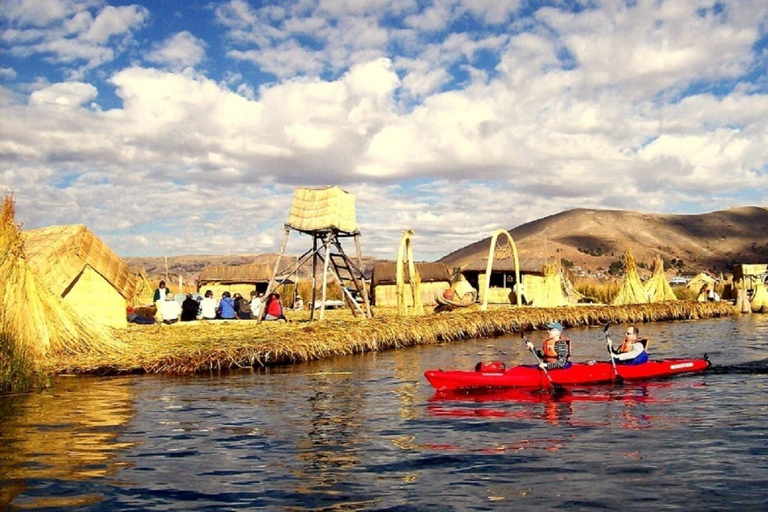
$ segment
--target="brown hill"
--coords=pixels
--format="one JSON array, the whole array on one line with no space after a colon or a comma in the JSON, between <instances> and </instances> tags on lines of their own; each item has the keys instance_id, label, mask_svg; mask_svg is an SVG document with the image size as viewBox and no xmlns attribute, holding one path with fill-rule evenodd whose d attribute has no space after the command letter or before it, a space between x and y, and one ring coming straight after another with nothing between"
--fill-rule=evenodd
<instances>
[{"instance_id":1,"label":"brown hill","mask_svg":"<svg viewBox=\"0 0 768 512\"><path fill-rule=\"evenodd\" d=\"M510 230L521 257L547 258L551 260L564 259L593 272L600 268L605 269L621 255L627 247L631 247L637 261L650 267L654 255L661 255L668 264L675 262L683 273L696 273L706 268L717 271L730 270L733 263L768 262L768 209L760 207L742 207L698 215L667 215L615 210L574 209L527 223ZM462 266L476 259L487 256L490 241L488 237L449 254L438 260L453 268Z\"/></svg>"}]
</instances>

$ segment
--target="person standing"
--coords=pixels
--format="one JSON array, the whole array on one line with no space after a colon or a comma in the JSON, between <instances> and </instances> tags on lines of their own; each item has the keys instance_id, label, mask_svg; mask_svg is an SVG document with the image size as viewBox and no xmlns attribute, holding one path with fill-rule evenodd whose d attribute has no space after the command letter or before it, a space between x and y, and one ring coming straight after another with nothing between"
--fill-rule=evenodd
<instances>
[{"instance_id":1,"label":"person standing","mask_svg":"<svg viewBox=\"0 0 768 512\"><path fill-rule=\"evenodd\" d=\"M158 287L154 292L153 298L153 302L156 303L159 301L165 301L167 295L169 291L166 287L166 284L164 280L160 280Z\"/></svg>"}]
</instances>

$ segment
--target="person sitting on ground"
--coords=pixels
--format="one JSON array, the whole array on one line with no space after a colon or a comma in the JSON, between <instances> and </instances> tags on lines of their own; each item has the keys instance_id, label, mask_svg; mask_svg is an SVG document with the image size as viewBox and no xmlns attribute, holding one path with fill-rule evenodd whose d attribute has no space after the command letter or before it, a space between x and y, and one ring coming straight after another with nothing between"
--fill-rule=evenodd
<instances>
[{"instance_id":1,"label":"person sitting on ground","mask_svg":"<svg viewBox=\"0 0 768 512\"><path fill-rule=\"evenodd\" d=\"M223 292L221 301L219 302L218 313L218 318L223 319L233 319L238 318L235 309L235 305L230 293L229 291Z\"/></svg>"},{"instance_id":2,"label":"person sitting on ground","mask_svg":"<svg viewBox=\"0 0 768 512\"><path fill-rule=\"evenodd\" d=\"M200 308L202 319L211 320L216 319L217 313L217 304L214 298L212 290L207 290L203 299L200 304Z\"/></svg>"},{"instance_id":3,"label":"person sitting on ground","mask_svg":"<svg viewBox=\"0 0 768 512\"><path fill-rule=\"evenodd\" d=\"M555 322L546 324L548 330L548 338L544 340L541 350L535 352L542 362L538 366L543 369L549 370L562 369L571 366L570 360L571 356L571 340L562 335L564 329L561 323ZM529 350L533 350L533 344L529 341L527 344Z\"/></svg>"},{"instance_id":4,"label":"person sitting on ground","mask_svg":"<svg viewBox=\"0 0 768 512\"><path fill-rule=\"evenodd\" d=\"M167 294L165 300L161 304L161 310L162 322L165 324L171 324L177 322L182 311L181 306L176 301L172 294Z\"/></svg>"},{"instance_id":5,"label":"person sitting on ground","mask_svg":"<svg viewBox=\"0 0 768 512\"><path fill-rule=\"evenodd\" d=\"M127 315L127 321L131 323L142 324L152 324L156 323L156 319L149 317L140 315L136 313L133 307L128 306L126 311Z\"/></svg>"},{"instance_id":6,"label":"person sitting on ground","mask_svg":"<svg viewBox=\"0 0 768 512\"><path fill-rule=\"evenodd\" d=\"M279 320L288 321L284 315L282 305L280 301L280 297L278 293L273 292L269 296L266 303L265 308L265 313L264 320Z\"/></svg>"},{"instance_id":7,"label":"person sitting on ground","mask_svg":"<svg viewBox=\"0 0 768 512\"><path fill-rule=\"evenodd\" d=\"M252 319L252 312L250 304L250 301L246 300L240 293L236 293L234 299L236 310L237 317L242 320Z\"/></svg>"},{"instance_id":8,"label":"person sitting on ground","mask_svg":"<svg viewBox=\"0 0 768 512\"><path fill-rule=\"evenodd\" d=\"M304 305L303 300L300 295L297 295L294 304L294 310L302 310L304 309Z\"/></svg>"},{"instance_id":9,"label":"person sitting on ground","mask_svg":"<svg viewBox=\"0 0 768 512\"><path fill-rule=\"evenodd\" d=\"M607 339L607 344L613 358L617 363L624 364L639 364L647 362L649 358L647 350L647 339L639 338L639 329L635 326L629 326L626 330L624 339L618 350L614 349L610 338Z\"/></svg>"},{"instance_id":10,"label":"person sitting on ground","mask_svg":"<svg viewBox=\"0 0 768 512\"><path fill-rule=\"evenodd\" d=\"M262 306L262 300L263 294L257 293L255 290L250 293L251 298L251 302L250 304L251 308L251 312L252 318L256 319L260 318Z\"/></svg>"},{"instance_id":11,"label":"person sitting on ground","mask_svg":"<svg viewBox=\"0 0 768 512\"><path fill-rule=\"evenodd\" d=\"M198 301L194 299L192 294L187 294L187 295L181 306L181 316L180 320L184 322L196 320L199 309L199 305Z\"/></svg>"}]
</instances>

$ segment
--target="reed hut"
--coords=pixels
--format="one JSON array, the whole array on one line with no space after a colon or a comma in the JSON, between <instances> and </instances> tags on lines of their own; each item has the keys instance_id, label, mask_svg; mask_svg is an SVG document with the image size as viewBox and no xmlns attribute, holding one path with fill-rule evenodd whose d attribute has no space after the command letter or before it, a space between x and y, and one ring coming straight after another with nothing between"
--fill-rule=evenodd
<instances>
[{"instance_id":1,"label":"reed hut","mask_svg":"<svg viewBox=\"0 0 768 512\"><path fill-rule=\"evenodd\" d=\"M197 288L199 293L203 294L208 290L212 291L215 298L219 298L225 290L232 294L239 293L244 297L249 297L251 292L266 293L269 284L272 270L268 264L249 264L235 266L219 265L214 265L206 267L202 270L197 279Z\"/></svg>"},{"instance_id":2,"label":"reed hut","mask_svg":"<svg viewBox=\"0 0 768 512\"><path fill-rule=\"evenodd\" d=\"M563 291L563 284L559 270L558 265L554 264L547 264L542 267L543 281L540 291L537 295L533 295L532 306L537 307L557 307L569 305L569 301Z\"/></svg>"},{"instance_id":3,"label":"reed hut","mask_svg":"<svg viewBox=\"0 0 768 512\"><path fill-rule=\"evenodd\" d=\"M617 295L611 305L644 304L649 302L648 296L638 274L637 269L636 262L630 248L627 248L624 257L624 269L625 277L621 287Z\"/></svg>"},{"instance_id":4,"label":"reed hut","mask_svg":"<svg viewBox=\"0 0 768 512\"><path fill-rule=\"evenodd\" d=\"M136 285L136 277L125 262L120 258L102 241L83 225L60 225L31 230L24 232L24 244L27 261L49 289L69 304L81 315L98 324L119 328L126 328L126 306L131 302Z\"/></svg>"},{"instance_id":5,"label":"reed hut","mask_svg":"<svg viewBox=\"0 0 768 512\"><path fill-rule=\"evenodd\" d=\"M685 289L697 294L701 291L705 284L708 289L714 289L717 281L717 277L713 275L706 271L700 273L691 279L686 286Z\"/></svg>"},{"instance_id":6,"label":"reed hut","mask_svg":"<svg viewBox=\"0 0 768 512\"><path fill-rule=\"evenodd\" d=\"M654 260L653 269L653 273L651 277L646 283L644 287L650 303L655 303L670 300L677 300L677 298L668 282L664 273L664 264L663 259L659 256Z\"/></svg>"},{"instance_id":7,"label":"reed hut","mask_svg":"<svg viewBox=\"0 0 768 512\"><path fill-rule=\"evenodd\" d=\"M14 220L14 203L11 197L7 195L0 211L0 301L0 393L9 390L19 390L44 384L40 371L43 361L51 355L91 354L119 350L124 344L113 339L107 329L89 321L89 317L80 316L71 306L71 301L63 301L60 294L54 293L28 261L25 245L26 237ZM125 321L125 302L123 301L122 316Z\"/></svg>"},{"instance_id":8,"label":"reed hut","mask_svg":"<svg viewBox=\"0 0 768 512\"><path fill-rule=\"evenodd\" d=\"M494 257L490 278L486 274L488 258L480 258L471 262L461 269L461 272L470 284L480 292L479 301L483 303L486 280L490 279L488 303L497 304L517 304L516 298L514 294L515 284L515 269L514 260L512 256L505 257ZM545 282L543 268L546 262L543 258L519 258L520 276L523 286L522 304L530 304L542 296Z\"/></svg>"},{"instance_id":9,"label":"reed hut","mask_svg":"<svg viewBox=\"0 0 768 512\"><path fill-rule=\"evenodd\" d=\"M423 306L433 306L437 305L435 297L438 293L442 293L451 286L450 274L447 266L442 263L415 263L416 270L421 278L419 293ZM393 262L379 262L374 265L372 271L372 285L373 305L380 307L397 307L397 281L396 277L397 265ZM409 293L405 293L404 297L407 308L413 306L413 298ZM410 276L406 265L405 274L405 281L409 282Z\"/></svg>"}]
</instances>

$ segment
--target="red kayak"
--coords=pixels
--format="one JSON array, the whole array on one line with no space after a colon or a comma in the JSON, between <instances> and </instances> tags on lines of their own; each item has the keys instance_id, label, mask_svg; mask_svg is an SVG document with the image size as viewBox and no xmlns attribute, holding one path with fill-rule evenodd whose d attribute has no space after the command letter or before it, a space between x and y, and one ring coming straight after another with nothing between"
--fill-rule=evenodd
<instances>
[{"instance_id":1,"label":"red kayak","mask_svg":"<svg viewBox=\"0 0 768 512\"><path fill-rule=\"evenodd\" d=\"M610 362L573 363L569 368L548 371L554 385L579 385L605 383L621 380L641 380L659 378L686 373L700 372L709 368L711 363L706 357L699 359L672 359L648 362L636 365L617 365L616 369L619 377L617 380ZM493 388L550 388L551 384L542 370L536 366L522 365L506 369L498 368L496 363L475 371L443 370L427 370L425 376L432 386L438 390Z\"/></svg>"}]
</instances>

